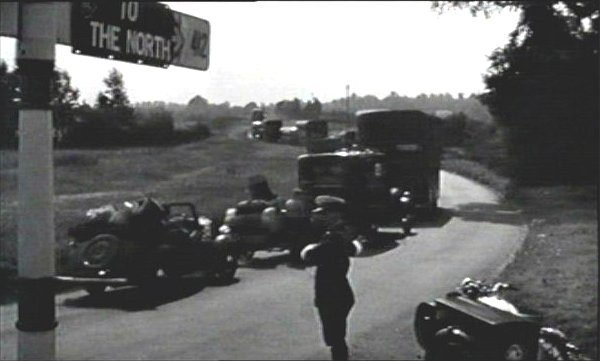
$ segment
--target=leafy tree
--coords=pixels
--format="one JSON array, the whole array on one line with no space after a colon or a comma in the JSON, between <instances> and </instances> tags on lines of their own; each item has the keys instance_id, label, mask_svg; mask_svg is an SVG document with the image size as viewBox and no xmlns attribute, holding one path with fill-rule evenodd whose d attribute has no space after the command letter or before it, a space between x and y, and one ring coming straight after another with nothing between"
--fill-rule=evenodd
<instances>
[{"instance_id":1,"label":"leafy tree","mask_svg":"<svg viewBox=\"0 0 600 361\"><path fill-rule=\"evenodd\" d=\"M19 86L18 76L13 72L8 71L8 65L2 60L0 63L0 147L7 147L16 145L16 133L18 126L18 112L17 101L20 96L18 88Z\"/></svg>"},{"instance_id":2,"label":"leafy tree","mask_svg":"<svg viewBox=\"0 0 600 361\"><path fill-rule=\"evenodd\" d=\"M107 88L98 94L95 107L101 114L97 117L92 118L103 123L107 129L119 129L125 131L133 126L133 114L134 110L130 103L124 84L123 75L114 67L103 81Z\"/></svg>"},{"instance_id":3,"label":"leafy tree","mask_svg":"<svg viewBox=\"0 0 600 361\"><path fill-rule=\"evenodd\" d=\"M298 119L302 117L302 109L300 100L298 98L294 98L294 99L290 101L286 99L276 103L275 107L275 111L276 115L285 119Z\"/></svg>"},{"instance_id":4,"label":"leafy tree","mask_svg":"<svg viewBox=\"0 0 600 361\"><path fill-rule=\"evenodd\" d=\"M13 146L17 144L18 112L18 102L20 99L20 78L16 71L9 72L6 64L3 60L0 64L0 141L3 146ZM50 98L50 102L53 112L53 120L56 131L55 136L57 140L72 127L74 120L73 110L78 106L79 90L75 88L71 85L71 78L66 70L54 69L51 81Z\"/></svg>"},{"instance_id":5,"label":"leafy tree","mask_svg":"<svg viewBox=\"0 0 600 361\"><path fill-rule=\"evenodd\" d=\"M123 75L114 67L109 73L109 75L103 81L107 88L107 89L102 92L98 93L96 104L96 107L101 108L109 108L128 107L130 104L129 99L124 84Z\"/></svg>"},{"instance_id":6,"label":"leafy tree","mask_svg":"<svg viewBox=\"0 0 600 361\"><path fill-rule=\"evenodd\" d=\"M56 140L59 142L65 134L72 128L75 121L73 111L78 105L79 96L80 96L79 90L71 85L71 78L67 71L55 69L53 75L51 86L51 105L53 109L53 115L54 127L56 130Z\"/></svg>"},{"instance_id":7,"label":"leafy tree","mask_svg":"<svg viewBox=\"0 0 600 361\"><path fill-rule=\"evenodd\" d=\"M491 16L494 12L506 7L519 10L521 15L517 27L510 35L509 43L491 54L491 66L484 78L487 91L479 97L489 108L495 119L503 128L509 154L515 163L514 174L524 183L597 181L598 171L598 38L599 6L597 1L566 2L560 1L534 2L502 1L484 2L434 2L433 7L444 11L450 8L468 8L473 15Z\"/></svg>"},{"instance_id":8,"label":"leafy tree","mask_svg":"<svg viewBox=\"0 0 600 361\"><path fill-rule=\"evenodd\" d=\"M304 116L304 117L314 119L318 118L320 115L322 110L322 106L320 102L317 98L313 98L313 100L312 101L308 101L304 108L302 112Z\"/></svg>"},{"instance_id":9,"label":"leafy tree","mask_svg":"<svg viewBox=\"0 0 600 361\"><path fill-rule=\"evenodd\" d=\"M188 103L188 107L195 107L204 108L208 107L209 103L206 99L199 95L195 95Z\"/></svg>"},{"instance_id":10,"label":"leafy tree","mask_svg":"<svg viewBox=\"0 0 600 361\"><path fill-rule=\"evenodd\" d=\"M250 102L243 107L244 111L249 113L250 112L254 109L260 108L259 107L259 105L255 102Z\"/></svg>"}]
</instances>

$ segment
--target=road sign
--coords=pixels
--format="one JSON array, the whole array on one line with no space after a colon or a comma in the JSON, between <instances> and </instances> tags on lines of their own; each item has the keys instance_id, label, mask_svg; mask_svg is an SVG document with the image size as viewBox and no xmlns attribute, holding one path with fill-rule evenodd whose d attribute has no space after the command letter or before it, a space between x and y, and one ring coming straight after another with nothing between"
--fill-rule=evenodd
<instances>
[{"instance_id":1,"label":"road sign","mask_svg":"<svg viewBox=\"0 0 600 361\"><path fill-rule=\"evenodd\" d=\"M210 33L210 23L205 20L171 10L164 4L148 2L132 2L99 1L95 2L54 2L56 9L56 43L73 46L74 53L145 64L166 67L170 64L200 70L207 70L209 65ZM0 2L0 36L17 37L17 26L18 2ZM153 35L161 37L156 39Z\"/></svg>"},{"instance_id":2,"label":"road sign","mask_svg":"<svg viewBox=\"0 0 600 361\"><path fill-rule=\"evenodd\" d=\"M153 2L122 2L104 1L102 2L74 2L72 6L71 19L71 45L74 53L94 56L156 66L167 67L172 61L172 39L175 33L175 25L172 13L166 5Z\"/></svg>"},{"instance_id":3,"label":"road sign","mask_svg":"<svg viewBox=\"0 0 600 361\"><path fill-rule=\"evenodd\" d=\"M207 70L209 65L210 29L210 25L208 21L181 13L173 11L173 15L176 25L175 30L174 45L172 65L180 66L202 70Z\"/></svg>"}]
</instances>

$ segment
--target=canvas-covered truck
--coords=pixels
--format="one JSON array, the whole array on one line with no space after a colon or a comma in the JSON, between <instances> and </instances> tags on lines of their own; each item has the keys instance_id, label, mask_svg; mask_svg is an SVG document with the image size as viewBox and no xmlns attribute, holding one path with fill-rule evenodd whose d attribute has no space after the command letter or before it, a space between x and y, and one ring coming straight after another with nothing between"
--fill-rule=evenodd
<instances>
[{"instance_id":1,"label":"canvas-covered truck","mask_svg":"<svg viewBox=\"0 0 600 361\"><path fill-rule=\"evenodd\" d=\"M361 147L374 150L385 154L386 176L390 185L402 189L410 190L415 206L431 215L437 208L440 191L440 180L439 176L442 150L442 136L441 119L417 110L362 110L356 113L357 131L357 144Z\"/></svg>"}]
</instances>

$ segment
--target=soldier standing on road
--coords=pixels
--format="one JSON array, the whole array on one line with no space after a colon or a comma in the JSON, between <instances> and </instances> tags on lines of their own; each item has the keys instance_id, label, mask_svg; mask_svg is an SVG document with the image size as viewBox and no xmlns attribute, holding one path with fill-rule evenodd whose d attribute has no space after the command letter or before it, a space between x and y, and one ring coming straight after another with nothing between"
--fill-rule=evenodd
<instances>
[{"instance_id":1,"label":"soldier standing on road","mask_svg":"<svg viewBox=\"0 0 600 361\"><path fill-rule=\"evenodd\" d=\"M348 360L349 354L345 338L347 329L347 318L354 303L354 295L347 277L350 264L349 257L358 255L362 250L362 243L354 238L355 235L345 218L346 210L346 201L340 198L329 196L319 196L314 199L317 207L313 212L312 217L316 227L321 227L322 232L318 243L309 244L301 251L301 258L309 264L316 266L315 285L315 301L321 323L323 336L325 344L330 347L332 360Z\"/></svg>"}]
</instances>

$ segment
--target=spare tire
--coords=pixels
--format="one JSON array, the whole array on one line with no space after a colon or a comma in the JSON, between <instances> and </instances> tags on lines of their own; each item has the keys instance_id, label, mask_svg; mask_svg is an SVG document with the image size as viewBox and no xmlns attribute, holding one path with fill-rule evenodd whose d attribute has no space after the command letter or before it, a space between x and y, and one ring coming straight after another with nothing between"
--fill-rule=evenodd
<instances>
[{"instance_id":1,"label":"spare tire","mask_svg":"<svg viewBox=\"0 0 600 361\"><path fill-rule=\"evenodd\" d=\"M100 234L81 244L79 255L79 260L85 267L95 269L105 268L111 265L117 257L121 246L122 242L119 238L111 234Z\"/></svg>"}]
</instances>

